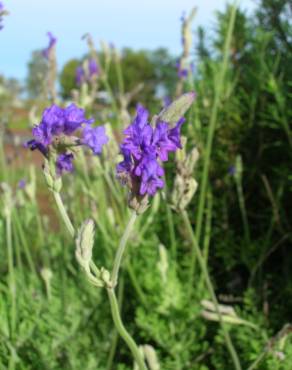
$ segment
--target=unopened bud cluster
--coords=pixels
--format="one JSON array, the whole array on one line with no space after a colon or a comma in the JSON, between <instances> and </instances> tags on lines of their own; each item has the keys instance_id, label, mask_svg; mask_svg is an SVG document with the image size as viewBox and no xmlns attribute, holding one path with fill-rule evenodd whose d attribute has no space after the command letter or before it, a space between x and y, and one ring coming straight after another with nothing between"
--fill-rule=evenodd
<instances>
[{"instance_id":1,"label":"unopened bud cluster","mask_svg":"<svg viewBox=\"0 0 292 370\"><path fill-rule=\"evenodd\" d=\"M179 158L177 158L177 172L171 197L171 203L173 208L178 211L184 210L190 202L194 195L196 191L198 186L197 182L193 176L194 168L199 157L199 153L197 148L193 148L187 155L183 152L179 154L181 154Z\"/></svg>"}]
</instances>

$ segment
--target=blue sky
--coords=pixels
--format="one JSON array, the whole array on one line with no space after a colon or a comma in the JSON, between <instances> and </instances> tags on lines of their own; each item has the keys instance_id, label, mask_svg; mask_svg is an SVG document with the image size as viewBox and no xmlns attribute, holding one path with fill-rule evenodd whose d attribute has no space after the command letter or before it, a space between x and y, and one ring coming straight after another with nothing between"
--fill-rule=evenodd
<instances>
[{"instance_id":1,"label":"blue sky","mask_svg":"<svg viewBox=\"0 0 292 370\"><path fill-rule=\"evenodd\" d=\"M10 12L10 16L4 19L5 28L0 32L1 55L0 60L0 74L10 77L25 78L27 69L27 64L32 50L43 48L47 43L46 33L50 31L58 38L57 51L59 67L63 65L67 60L73 57L79 57L85 53L87 49L85 42L80 39L87 32L91 33L97 45L100 40L112 42L118 47L128 46L137 49L142 48L153 49L160 46L168 47L172 53L177 53L180 49L180 17L183 11L189 11L194 5L199 9L194 24L194 29L198 24L211 28L214 24L214 13L216 9L224 9L225 0L145 0L141 1L133 0L84 0L80 1L66 0L1 0ZM241 7L250 12L254 9L255 0L241 0Z\"/></svg>"}]
</instances>

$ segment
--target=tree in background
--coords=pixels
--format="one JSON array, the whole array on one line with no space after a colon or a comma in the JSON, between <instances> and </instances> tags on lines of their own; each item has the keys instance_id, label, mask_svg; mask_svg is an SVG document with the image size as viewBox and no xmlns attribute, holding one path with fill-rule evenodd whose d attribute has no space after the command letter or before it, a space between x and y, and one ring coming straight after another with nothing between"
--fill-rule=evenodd
<instances>
[{"instance_id":1,"label":"tree in background","mask_svg":"<svg viewBox=\"0 0 292 370\"><path fill-rule=\"evenodd\" d=\"M76 59L71 59L63 67L59 78L61 90L61 96L65 99L67 99L71 97L71 91L77 87L76 80L76 70L77 68L80 64L80 60Z\"/></svg>"},{"instance_id":2,"label":"tree in background","mask_svg":"<svg viewBox=\"0 0 292 370\"><path fill-rule=\"evenodd\" d=\"M175 66L175 58L170 55L167 49L162 48L151 51L135 51L129 48L124 48L121 53L121 66L126 92L130 92L135 89L138 85L142 84L144 88L133 97L132 106L135 106L137 102L141 102L145 104L155 104L157 95L172 95L174 90L177 78ZM69 60L64 66L59 77L61 92L61 96L65 99L71 98L71 91L77 87L76 82L76 69L86 57L86 55L80 60L75 59ZM115 96L119 93L118 86L119 86L117 73L113 60L109 66L108 75L108 81ZM100 51L99 57L102 66L103 65L105 56ZM101 80L100 89L104 88Z\"/></svg>"}]
</instances>

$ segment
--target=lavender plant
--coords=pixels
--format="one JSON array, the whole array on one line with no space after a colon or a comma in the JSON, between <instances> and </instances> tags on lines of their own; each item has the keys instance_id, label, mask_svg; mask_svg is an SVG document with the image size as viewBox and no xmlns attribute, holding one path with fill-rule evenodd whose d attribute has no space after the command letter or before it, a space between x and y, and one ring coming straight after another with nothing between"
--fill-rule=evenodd
<instances>
[{"instance_id":1,"label":"lavender plant","mask_svg":"<svg viewBox=\"0 0 292 370\"><path fill-rule=\"evenodd\" d=\"M73 172L73 158L81 146L89 147L94 154L101 154L102 147L109 141L103 126L92 127L93 120L85 118L84 111L73 104L65 108L53 105L44 111L41 122L33 128L32 133L35 138L27 142L26 146L33 150L38 149L45 158L44 173L48 187L53 192L59 211L70 234L76 241L76 258L86 275L90 283L96 287L102 287L106 288L110 303L113 321L119 334L126 342L140 370L146 370L146 366L137 345L125 328L120 315L115 289L119 280L119 272L126 246L136 219L138 215L144 213L149 206L149 197L153 197L164 186L162 162L167 161L169 153L181 148L180 129L185 120L183 115L191 105L194 99L194 93L188 93L178 99L149 122L149 113L142 105L138 106L135 118L131 125L124 130L125 137L120 147L124 160L117 165L117 175L122 184L127 186L129 190L128 206L132 209L132 214L126 227L117 249L111 273L103 267L98 268L92 260L92 252L95 231L93 219L85 221L77 233L70 219L61 198L62 176L65 172ZM80 130L80 137L72 136Z\"/></svg>"}]
</instances>

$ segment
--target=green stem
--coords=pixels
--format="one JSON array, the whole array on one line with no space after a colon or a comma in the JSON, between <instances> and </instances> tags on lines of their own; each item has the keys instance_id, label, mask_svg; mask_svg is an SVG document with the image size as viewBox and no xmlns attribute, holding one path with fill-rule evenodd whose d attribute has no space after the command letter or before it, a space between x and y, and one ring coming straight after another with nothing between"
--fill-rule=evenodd
<instances>
[{"instance_id":1,"label":"green stem","mask_svg":"<svg viewBox=\"0 0 292 370\"><path fill-rule=\"evenodd\" d=\"M125 341L129 347L132 353L134 358L138 365L141 370L147 370L147 369L142 359L138 348L136 344L125 328L123 324L119 313L119 309L114 290L112 289L107 289L108 295L110 302L111 310L114 323L117 330L120 335ZM112 276L112 281L116 282L118 278L119 269L121 264L122 257L125 250L126 244L132 229L135 221L137 217L137 213L133 212L130 218L129 222L121 239L117 252L115 259ZM68 215L61 198L60 194L54 191L54 196L59 210L63 220L71 236L74 238L75 234L75 230Z\"/></svg>"},{"instance_id":2,"label":"green stem","mask_svg":"<svg viewBox=\"0 0 292 370\"><path fill-rule=\"evenodd\" d=\"M207 204L206 221L204 237L203 246L203 253L205 261L206 265L207 264L209 253L209 248L211 235L212 223L212 194L210 191L209 194L207 196Z\"/></svg>"},{"instance_id":3,"label":"green stem","mask_svg":"<svg viewBox=\"0 0 292 370\"><path fill-rule=\"evenodd\" d=\"M199 242L200 240L203 221L203 215L205 207L206 195L207 190L208 180L210 161L212 150L213 140L216 127L218 109L219 107L222 89L228 64L230 46L235 20L237 7L233 4L231 12L224 49L223 60L221 68L219 72L218 79L215 86L215 92L214 103L212 108L209 127L206 146L206 150L204 158L203 171L201 185L201 189L199 197L198 212L197 216L196 233L196 238Z\"/></svg>"},{"instance_id":4,"label":"green stem","mask_svg":"<svg viewBox=\"0 0 292 370\"><path fill-rule=\"evenodd\" d=\"M246 244L248 244L250 241L250 233L247 215L245 204L244 196L242 186L241 179L237 179L239 180L236 180L236 185L238 197L239 205L242 219L244 231L244 235Z\"/></svg>"},{"instance_id":5,"label":"green stem","mask_svg":"<svg viewBox=\"0 0 292 370\"><path fill-rule=\"evenodd\" d=\"M113 337L111 343L110 351L107 363L106 370L111 370L112 368L113 362L115 355L119 338L119 335L117 331L118 330L114 330ZM121 277L120 282L118 289L118 305L120 312L122 309L122 305L124 290L124 279L122 278Z\"/></svg>"},{"instance_id":6,"label":"green stem","mask_svg":"<svg viewBox=\"0 0 292 370\"><path fill-rule=\"evenodd\" d=\"M265 352L262 352L258 358L249 366L247 370L253 370L257 368L259 364L264 358L267 354L267 352L263 351Z\"/></svg>"},{"instance_id":7,"label":"green stem","mask_svg":"<svg viewBox=\"0 0 292 370\"><path fill-rule=\"evenodd\" d=\"M53 193L58 209L65 224L72 238L74 238L75 234L75 230L73 225L69 217L62 200L60 194L60 193L54 191Z\"/></svg>"},{"instance_id":8,"label":"green stem","mask_svg":"<svg viewBox=\"0 0 292 370\"><path fill-rule=\"evenodd\" d=\"M166 204L167 217L169 230L170 237L171 243L171 248L173 260L176 261L177 257L177 250L175 234L174 224L171 210L169 204Z\"/></svg>"},{"instance_id":9,"label":"green stem","mask_svg":"<svg viewBox=\"0 0 292 370\"><path fill-rule=\"evenodd\" d=\"M117 284L119 271L122 259L126 246L128 240L137 216L136 212L133 211L127 225L123 235L120 241L116 254L112 271L111 278L114 287Z\"/></svg>"},{"instance_id":10,"label":"green stem","mask_svg":"<svg viewBox=\"0 0 292 370\"><path fill-rule=\"evenodd\" d=\"M14 212L14 218L13 216L14 223L18 232L21 243L23 247L25 256L28 264L31 271L32 272L36 274L36 271L30 249L27 243L26 237L25 237L23 228L18 216L17 212Z\"/></svg>"},{"instance_id":11,"label":"green stem","mask_svg":"<svg viewBox=\"0 0 292 370\"><path fill-rule=\"evenodd\" d=\"M119 311L118 303L113 289L107 289L107 291L110 303L112 316L116 329L120 335L124 340L128 346L131 351L133 356L139 367L139 370L147 370L147 368L142 358L140 351L135 342L131 336L127 331L122 322Z\"/></svg>"},{"instance_id":12,"label":"green stem","mask_svg":"<svg viewBox=\"0 0 292 370\"><path fill-rule=\"evenodd\" d=\"M0 129L3 131L1 132L0 133L0 158L1 162L0 166L1 172L0 172L2 176L1 177L2 181L8 181L8 173L7 169L6 160L4 149L4 129Z\"/></svg>"},{"instance_id":13,"label":"green stem","mask_svg":"<svg viewBox=\"0 0 292 370\"><path fill-rule=\"evenodd\" d=\"M195 252L197 256L198 261L204 277L206 285L215 307L224 336L227 348L229 352L236 370L242 370L238 356L233 345L227 329L224 324L217 299L209 274L208 269L203 256L200 249L193 231L187 212L185 210L181 213L186 227Z\"/></svg>"},{"instance_id":14,"label":"green stem","mask_svg":"<svg viewBox=\"0 0 292 370\"><path fill-rule=\"evenodd\" d=\"M11 221L11 213L8 211L6 215L6 238L7 248L8 266L8 270L9 286L11 297L11 312L10 334L10 338L13 340L16 327L16 287L14 271L13 254L12 242Z\"/></svg>"}]
</instances>

